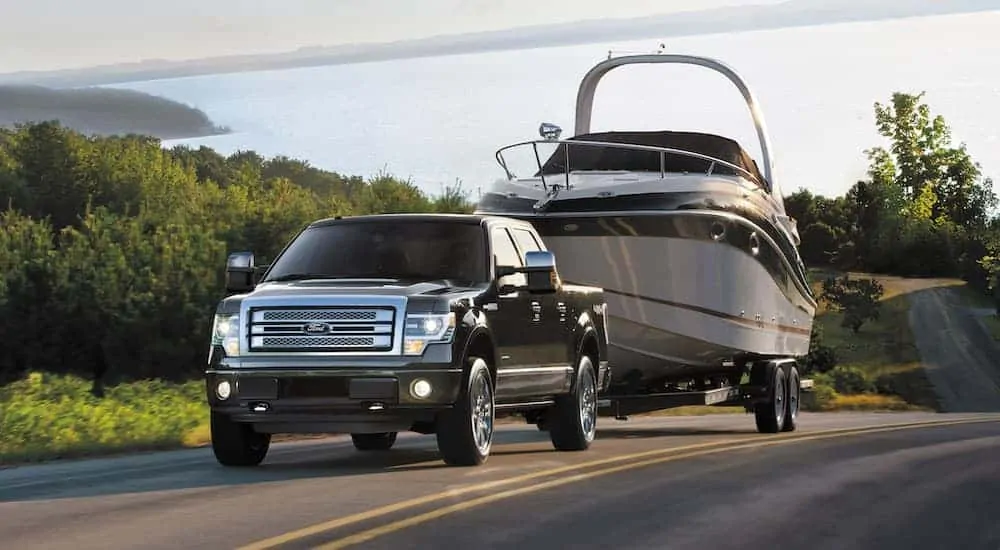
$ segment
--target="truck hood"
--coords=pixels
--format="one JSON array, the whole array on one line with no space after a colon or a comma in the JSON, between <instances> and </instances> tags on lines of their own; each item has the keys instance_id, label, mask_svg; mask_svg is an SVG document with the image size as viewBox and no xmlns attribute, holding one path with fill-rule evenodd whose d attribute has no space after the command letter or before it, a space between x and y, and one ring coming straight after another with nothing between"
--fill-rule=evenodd
<instances>
[{"instance_id":1,"label":"truck hood","mask_svg":"<svg viewBox=\"0 0 1000 550\"><path fill-rule=\"evenodd\" d=\"M339 280L312 280L270 283L262 283L251 293L244 295L246 298L300 295L344 295L413 296L437 296L475 290L470 287L449 286L438 282L418 282L412 283L387 279L343 279Z\"/></svg>"},{"instance_id":2,"label":"truck hood","mask_svg":"<svg viewBox=\"0 0 1000 550\"><path fill-rule=\"evenodd\" d=\"M485 284L477 287L449 286L439 282L417 282L399 281L388 279L342 279L340 280L310 280L270 283L262 283L250 293L230 296L221 301L217 309L217 313L234 313L239 311L241 302L258 298L269 298L303 296L400 296L407 297L410 304L419 309L437 309L452 301L471 297L482 292L486 288Z\"/></svg>"}]
</instances>

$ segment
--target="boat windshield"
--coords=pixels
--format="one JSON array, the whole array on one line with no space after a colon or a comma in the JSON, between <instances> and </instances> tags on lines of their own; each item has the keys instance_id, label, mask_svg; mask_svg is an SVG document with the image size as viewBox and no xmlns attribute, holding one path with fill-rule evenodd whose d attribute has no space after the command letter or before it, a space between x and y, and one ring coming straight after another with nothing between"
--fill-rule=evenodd
<instances>
[{"instance_id":1,"label":"boat windshield","mask_svg":"<svg viewBox=\"0 0 1000 550\"><path fill-rule=\"evenodd\" d=\"M502 149L498 153L498 160L511 176L518 177L520 172L525 172L525 161L534 161L531 175L535 178L565 173L598 172L699 173L736 176L740 175L761 185L764 180L754 159L735 141L721 136L696 132L647 131L643 132L608 132L584 134L556 143L534 142ZM511 169L513 163L517 168Z\"/></svg>"}]
</instances>

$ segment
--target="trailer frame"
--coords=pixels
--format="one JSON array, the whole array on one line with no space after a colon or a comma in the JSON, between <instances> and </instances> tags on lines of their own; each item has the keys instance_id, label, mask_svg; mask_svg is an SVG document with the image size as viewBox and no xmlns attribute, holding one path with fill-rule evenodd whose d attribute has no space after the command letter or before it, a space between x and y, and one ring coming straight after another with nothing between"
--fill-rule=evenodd
<instances>
[{"instance_id":1,"label":"trailer frame","mask_svg":"<svg viewBox=\"0 0 1000 550\"><path fill-rule=\"evenodd\" d=\"M733 365L727 374L694 382L695 389L679 389L660 392L616 393L611 389L598 399L598 414L602 417L611 417L621 421L627 421L629 416L688 406L743 407L747 413L755 414L758 431L765 433L795 430L802 394L813 391L813 380L800 378L797 358L761 358L746 361L740 366ZM728 382L733 373L741 374L739 383Z\"/></svg>"}]
</instances>

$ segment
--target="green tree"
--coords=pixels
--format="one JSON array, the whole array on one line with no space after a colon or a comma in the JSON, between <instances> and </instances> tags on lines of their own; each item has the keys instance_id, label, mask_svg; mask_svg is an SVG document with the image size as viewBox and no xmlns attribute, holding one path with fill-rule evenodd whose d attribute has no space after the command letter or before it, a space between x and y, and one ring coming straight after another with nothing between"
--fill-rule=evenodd
<instances>
[{"instance_id":1,"label":"green tree","mask_svg":"<svg viewBox=\"0 0 1000 550\"><path fill-rule=\"evenodd\" d=\"M804 262L811 265L829 265L835 256L839 245L836 232L828 225L822 222L816 222L805 227L801 234L801 252Z\"/></svg>"},{"instance_id":2,"label":"green tree","mask_svg":"<svg viewBox=\"0 0 1000 550\"><path fill-rule=\"evenodd\" d=\"M992 190L992 181L982 178L981 166L972 160L964 143L954 147L951 142L951 130L941 115L932 116L929 106L922 101L926 93L910 94L897 92L893 94L890 105L875 102L876 124L879 133L891 141L889 149L875 147L869 151L877 181L891 181L902 190L909 203L910 215L932 219L945 218L962 226L980 229L988 222L989 211L997 205L997 198Z\"/></svg>"},{"instance_id":3,"label":"green tree","mask_svg":"<svg viewBox=\"0 0 1000 550\"><path fill-rule=\"evenodd\" d=\"M60 317L59 312L49 307L55 281L60 275L60 259L52 248L52 226L45 220L35 220L13 210L0 213L0 343L0 384L15 378L31 368L41 368L55 364L61 340L58 332Z\"/></svg>"},{"instance_id":4,"label":"green tree","mask_svg":"<svg viewBox=\"0 0 1000 550\"><path fill-rule=\"evenodd\" d=\"M869 320L877 320L880 315L880 300L885 290L876 279L851 279L846 274L842 278L830 277L824 280L821 298L829 303L837 310L844 314L842 326L850 328L854 333L858 333L862 325Z\"/></svg>"}]
</instances>

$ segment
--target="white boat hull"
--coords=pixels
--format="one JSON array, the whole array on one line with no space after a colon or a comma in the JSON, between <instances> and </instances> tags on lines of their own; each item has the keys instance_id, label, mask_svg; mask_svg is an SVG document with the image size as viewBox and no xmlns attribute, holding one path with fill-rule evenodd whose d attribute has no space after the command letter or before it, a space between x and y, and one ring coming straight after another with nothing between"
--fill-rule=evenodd
<instances>
[{"instance_id":1,"label":"white boat hull","mask_svg":"<svg viewBox=\"0 0 1000 550\"><path fill-rule=\"evenodd\" d=\"M646 379L719 371L723 364L743 354L782 357L807 355L815 307L803 295L781 286L759 255L755 257L745 246L694 234L682 237L644 236L628 223L629 215L616 217L596 213L591 220L606 228L608 234L571 236L572 230L586 215L577 214L568 219L529 216L542 235L546 247L555 253L559 275L567 282L599 286L605 289L609 319L609 360L618 377L632 370ZM749 225L727 212L668 211L651 214L657 224L677 228L706 227L705 218L717 218L731 225ZM777 258L777 253L763 257Z\"/></svg>"}]
</instances>

